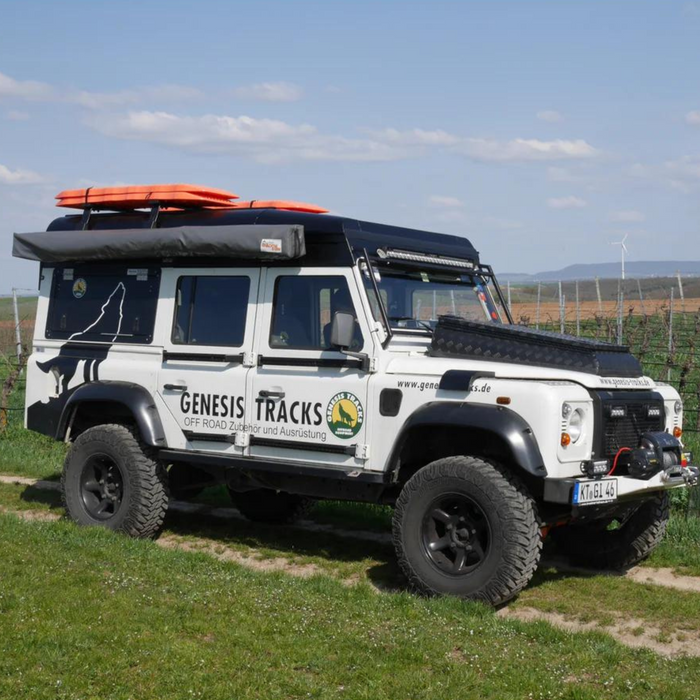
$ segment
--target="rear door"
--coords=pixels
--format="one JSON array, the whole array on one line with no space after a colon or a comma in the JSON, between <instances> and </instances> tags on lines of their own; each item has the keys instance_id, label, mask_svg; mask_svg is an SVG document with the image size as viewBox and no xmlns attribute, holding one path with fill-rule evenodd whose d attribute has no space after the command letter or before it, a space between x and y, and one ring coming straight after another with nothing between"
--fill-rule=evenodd
<instances>
[{"instance_id":1,"label":"rear door","mask_svg":"<svg viewBox=\"0 0 700 700\"><path fill-rule=\"evenodd\" d=\"M213 451L231 451L236 441L236 434L244 429L246 409L246 378L252 363L252 352L260 269L198 269L170 269L163 272L163 295L172 296L171 326L163 333L166 337L159 380L159 394L175 420L182 434L169 441L169 447Z\"/></svg>"},{"instance_id":2,"label":"rear door","mask_svg":"<svg viewBox=\"0 0 700 700\"><path fill-rule=\"evenodd\" d=\"M251 372L249 380L250 403L248 413L251 432L249 452L250 456L302 461L335 466L365 467L368 455L368 423L366 419L369 373L359 360L330 348L330 330L333 314L339 310L355 313L356 328L352 351L374 354L372 334L351 269L301 269L269 268L264 283L262 313L256 332L257 365Z\"/></svg>"}]
</instances>

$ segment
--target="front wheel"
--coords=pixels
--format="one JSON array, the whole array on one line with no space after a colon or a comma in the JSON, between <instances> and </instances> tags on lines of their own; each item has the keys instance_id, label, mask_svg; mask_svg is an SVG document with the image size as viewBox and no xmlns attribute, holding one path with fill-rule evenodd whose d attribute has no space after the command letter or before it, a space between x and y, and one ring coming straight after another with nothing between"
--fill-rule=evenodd
<instances>
[{"instance_id":1,"label":"front wheel","mask_svg":"<svg viewBox=\"0 0 700 700\"><path fill-rule=\"evenodd\" d=\"M669 493L661 492L643 503L619 521L602 520L564 526L552 530L552 536L558 546L573 563L598 569L624 570L633 567L648 557L663 539L670 516Z\"/></svg>"},{"instance_id":2,"label":"front wheel","mask_svg":"<svg viewBox=\"0 0 700 700\"><path fill-rule=\"evenodd\" d=\"M484 601L492 605L502 604L516 596L532 578L539 562L542 543L535 503L524 488L513 476L478 458L460 456L441 459L422 468L406 483L397 501L393 522L393 538L399 563L412 588L424 594L433 595L443 594Z\"/></svg>"}]
</instances>

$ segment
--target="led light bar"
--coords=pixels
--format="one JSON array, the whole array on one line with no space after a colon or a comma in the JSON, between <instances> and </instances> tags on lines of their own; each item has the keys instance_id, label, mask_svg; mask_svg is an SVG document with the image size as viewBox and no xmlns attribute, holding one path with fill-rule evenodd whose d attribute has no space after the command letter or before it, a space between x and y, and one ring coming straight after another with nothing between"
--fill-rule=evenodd
<instances>
[{"instance_id":1,"label":"led light bar","mask_svg":"<svg viewBox=\"0 0 700 700\"><path fill-rule=\"evenodd\" d=\"M470 269L474 269L475 265L473 262L461 259L449 258L429 255L401 250L389 249L378 249L377 253L380 258L385 258L402 260L455 267Z\"/></svg>"},{"instance_id":2,"label":"led light bar","mask_svg":"<svg viewBox=\"0 0 700 700\"><path fill-rule=\"evenodd\" d=\"M609 408L609 416L612 418L619 418L626 417L627 413L627 410L625 406L613 406Z\"/></svg>"}]
</instances>

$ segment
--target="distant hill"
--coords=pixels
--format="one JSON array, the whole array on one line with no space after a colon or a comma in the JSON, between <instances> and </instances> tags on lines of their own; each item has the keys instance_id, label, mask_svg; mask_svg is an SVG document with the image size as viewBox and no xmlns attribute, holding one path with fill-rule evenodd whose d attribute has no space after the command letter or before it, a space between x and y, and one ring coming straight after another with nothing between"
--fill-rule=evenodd
<instances>
[{"instance_id":1,"label":"distant hill","mask_svg":"<svg viewBox=\"0 0 700 700\"><path fill-rule=\"evenodd\" d=\"M568 266L560 270L539 272L535 274L515 273L498 273L499 280L523 283L538 281L565 281L593 279L597 277L604 279L617 279L620 275L620 263L609 263L577 264ZM626 276L633 278L664 277L673 277L679 270L683 276L700 276L700 261L627 261L625 265Z\"/></svg>"}]
</instances>

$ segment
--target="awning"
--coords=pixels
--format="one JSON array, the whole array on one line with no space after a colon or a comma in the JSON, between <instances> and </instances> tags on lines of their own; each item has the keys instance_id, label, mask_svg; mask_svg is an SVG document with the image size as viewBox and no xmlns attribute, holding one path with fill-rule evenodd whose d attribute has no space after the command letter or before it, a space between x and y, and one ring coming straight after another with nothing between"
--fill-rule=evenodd
<instances>
[{"instance_id":1,"label":"awning","mask_svg":"<svg viewBox=\"0 0 700 700\"><path fill-rule=\"evenodd\" d=\"M82 261L99 261L202 257L259 260L289 260L303 257L306 253L303 225L249 225L191 226L152 229L76 230L14 234L12 256L47 263Z\"/></svg>"}]
</instances>

